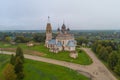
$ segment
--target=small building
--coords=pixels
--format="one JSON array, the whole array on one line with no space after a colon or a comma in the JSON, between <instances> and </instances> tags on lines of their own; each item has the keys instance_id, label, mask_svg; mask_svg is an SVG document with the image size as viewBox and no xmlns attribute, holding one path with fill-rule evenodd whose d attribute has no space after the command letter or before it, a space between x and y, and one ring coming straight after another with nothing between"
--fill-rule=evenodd
<instances>
[{"instance_id":1,"label":"small building","mask_svg":"<svg viewBox=\"0 0 120 80\"><path fill-rule=\"evenodd\" d=\"M29 42L28 41L27 46L30 47L34 46L34 43L33 42Z\"/></svg>"}]
</instances>

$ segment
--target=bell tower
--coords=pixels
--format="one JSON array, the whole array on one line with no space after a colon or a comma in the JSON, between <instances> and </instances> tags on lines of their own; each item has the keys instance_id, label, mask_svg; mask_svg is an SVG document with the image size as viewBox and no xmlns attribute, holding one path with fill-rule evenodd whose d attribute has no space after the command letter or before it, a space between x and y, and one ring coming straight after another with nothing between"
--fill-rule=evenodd
<instances>
[{"instance_id":1,"label":"bell tower","mask_svg":"<svg viewBox=\"0 0 120 80\"><path fill-rule=\"evenodd\" d=\"M46 28L46 39L45 43L47 44L48 41L52 39L52 29L51 24L49 20L50 17L48 15L48 22Z\"/></svg>"}]
</instances>

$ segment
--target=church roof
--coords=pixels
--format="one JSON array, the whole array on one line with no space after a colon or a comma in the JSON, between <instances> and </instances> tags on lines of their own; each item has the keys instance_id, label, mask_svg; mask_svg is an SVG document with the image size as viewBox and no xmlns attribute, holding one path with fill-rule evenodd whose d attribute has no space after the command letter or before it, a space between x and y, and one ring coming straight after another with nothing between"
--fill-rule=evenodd
<instances>
[{"instance_id":1,"label":"church roof","mask_svg":"<svg viewBox=\"0 0 120 80\"><path fill-rule=\"evenodd\" d=\"M76 41L74 40L70 40L67 45L67 46L71 47L75 47L76 45Z\"/></svg>"},{"instance_id":2,"label":"church roof","mask_svg":"<svg viewBox=\"0 0 120 80\"><path fill-rule=\"evenodd\" d=\"M58 28L57 31L60 31L60 28Z\"/></svg>"},{"instance_id":3,"label":"church roof","mask_svg":"<svg viewBox=\"0 0 120 80\"><path fill-rule=\"evenodd\" d=\"M54 44L55 45L56 44L56 40L54 39L51 40L50 41L49 39L48 44Z\"/></svg>"},{"instance_id":4,"label":"church roof","mask_svg":"<svg viewBox=\"0 0 120 80\"><path fill-rule=\"evenodd\" d=\"M63 28L65 31L66 27L64 23L62 26L62 30Z\"/></svg>"},{"instance_id":5,"label":"church roof","mask_svg":"<svg viewBox=\"0 0 120 80\"><path fill-rule=\"evenodd\" d=\"M60 43L59 41L57 44L58 47L61 47L62 45L61 41Z\"/></svg>"}]
</instances>

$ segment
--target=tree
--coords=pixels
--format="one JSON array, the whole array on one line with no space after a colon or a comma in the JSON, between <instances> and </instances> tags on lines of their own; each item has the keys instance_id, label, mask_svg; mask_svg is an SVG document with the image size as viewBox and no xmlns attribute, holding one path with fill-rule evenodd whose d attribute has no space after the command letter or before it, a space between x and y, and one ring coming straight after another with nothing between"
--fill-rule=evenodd
<instances>
[{"instance_id":1,"label":"tree","mask_svg":"<svg viewBox=\"0 0 120 80\"><path fill-rule=\"evenodd\" d=\"M44 34L36 34L33 36L33 40L36 42L44 42L45 41L45 37Z\"/></svg>"},{"instance_id":2,"label":"tree","mask_svg":"<svg viewBox=\"0 0 120 80\"><path fill-rule=\"evenodd\" d=\"M22 49L19 47L18 46L16 50L16 54L15 57L12 53L11 57L10 62L13 66L14 65L15 74L17 75L17 80L22 80L24 77L23 66L24 58Z\"/></svg>"},{"instance_id":3,"label":"tree","mask_svg":"<svg viewBox=\"0 0 120 80\"><path fill-rule=\"evenodd\" d=\"M95 41L92 46L92 50L96 53L97 53L96 48L97 50L98 42L99 41Z\"/></svg>"},{"instance_id":4,"label":"tree","mask_svg":"<svg viewBox=\"0 0 120 80\"><path fill-rule=\"evenodd\" d=\"M100 50L102 48L101 44L98 44L97 49L96 47L96 52L97 54L101 53Z\"/></svg>"},{"instance_id":5,"label":"tree","mask_svg":"<svg viewBox=\"0 0 120 80\"><path fill-rule=\"evenodd\" d=\"M23 63L20 57L17 57L15 62L15 66L14 70L15 68L15 72L17 76L17 78L18 80L22 80L24 77L23 67Z\"/></svg>"},{"instance_id":6,"label":"tree","mask_svg":"<svg viewBox=\"0 0 120 80\"><path fill-rule=\"evenodd\" d=\"M14 41L18 43L25 43L30 41L30 39L23 36L17 36Z\"/></svg>"},{"instance_id":7,"label":"tree","mask_svg":"<svg viewBox=\"0 0 120 80\"><path fill-rule=\"evenodd\" d=\"M10 62L13 66L15 63L15 58L13 54L11 56Z\"/></svg>"},{"instance_id":8,"label":"tree","mask_svg":"<svg viewBox=\"0 0 120 80\"><path fill-rule=\"evenodd\" d=\"M77 44L79 45L83 45L81 44L83 43L87 44L88 42L88 40L84 37L80 37L75 40L77 40Z\"/></svg>"},{"instance_id":9,"label":"tree","mask_svg":"<svg viewBox=\"0 0 120 80\"><path fill-rule=\"evenodd\" d=\"M109 54L106 48L105 47L101 47L99 51L99 54L98 54L101 59L105 61L109 58L108 57Z\"/></svg>"},{"instance_id":10,"label":"tree","mask_svg":"<svg viewBox=\"0 0 120 80\"><path fill-rule=\"evenodd\" d=\"M5 36L5 40L6 42L10 42L11 41L11 37L7 36L6 38Z\"/></svg>"},{"instance_id":11,"label":"tree","mask_svg":"<svg viewBox=\"0 0 120 80\"><path fill-rule=\"evenodd\" d=\"M24 58L23 51L20 47L17 47L16 52L15 58L20 57L20 58L22 61L23 62L24 62Z\"/></svg>"},{"instance_id":12,"label":"tree","mask_svg":"<svg viewBox=\"0 0 120 80\"><path fill-rule=\"evenodd\" d=\"M14 66L11 64L7 64L4 70L3 69L3 74L5 78L5 80L16 80L16 75L14 70Z\"/></svg>"},{"instance_id":13,"label":"tree","mask_svg":"<svg viewBox=\"0 0 120 80\"><path fill-rule=\"evenodd\" d=\"M115 52L115 51L111 53L108 58L108 64L111 69L114 70L114 68L117 64L119 59L117 52Z\"/></svg>"},{"instance_id":14,"label":"tree","mask_svg":"<svg viewBox=\"0 0 120 80\"><path fill-rule=\"evenodd\" d=\"M17 78L18 80L22 80L24 77L23 67L24 57L22 49L19 47L18 46L16 50L15 61L15 65L14 63L15 69L15 73L17 74Z\"/></svg>"},{"instance_id":15,"label":"tree","mask_svg":"<svg viewBox=\"0 0 120 80\"><path fill-rule=\"evenodd\" d=\"M120 58L116 66L115 67L114 71L120 76Z\"/></svg>"},{"instance_id":16,"label":"tree","mask_svg":"<svg viewBox=\"0 0 120 80\"><path fill-rule=\"evenodd\" d=\"M110 53L113 51L111 46L107 46L106 48L109 54Z\"/></svg>"}]
</instances>

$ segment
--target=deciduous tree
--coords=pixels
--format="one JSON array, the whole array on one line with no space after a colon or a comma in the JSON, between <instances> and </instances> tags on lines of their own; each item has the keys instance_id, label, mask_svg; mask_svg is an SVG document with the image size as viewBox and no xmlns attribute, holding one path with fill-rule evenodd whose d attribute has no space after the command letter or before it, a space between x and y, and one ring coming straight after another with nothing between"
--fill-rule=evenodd
<instances>
[{"instance_id":1,"label":"deciduous tree","mask_svg":"<svg viewBox=\"0 0 120 80\"><path fill-rule=\"evenodd\" d=\"M109 67L113 70L114 70L114 68L117 64L119 59L118 55L116 51L113 52L109 55L108 62Z\"/></svg>"},{"instance_id":2,"label":"deciduous tree","mask_svg":"<svg viewBox=\"0 0 120 80\"><path fill-rule=\"evenodd\" d=\"M3 69L3 73L5 80L16 80L16 75L14 70L14 66L11 64L7 64L4 70Z\"/></svg>"},{"instance_id":3,"label":"deciduous tree","mask_svg":"<svg viewBox=\"0 0 120 80\"><path fill-rule=\"evenodd\" d=\"M115 67L114 71L120 76L120 58L116 66Z\"/></svg>"}]
</instances>

